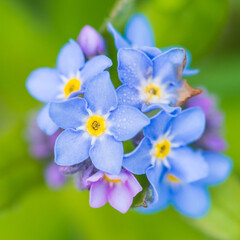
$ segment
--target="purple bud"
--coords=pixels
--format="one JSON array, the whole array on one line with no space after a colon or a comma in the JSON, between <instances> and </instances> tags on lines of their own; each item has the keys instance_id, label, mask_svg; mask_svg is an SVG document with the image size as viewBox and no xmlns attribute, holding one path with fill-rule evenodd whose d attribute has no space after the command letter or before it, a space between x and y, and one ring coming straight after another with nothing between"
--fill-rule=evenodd
<instances>
[{"instance_id":1,"label":"purple bud","mask_svg":"<svg viewBox=\"0 0 240 240\"><path fill-rule=\"evenodd\" d=\"M56 163L52 163L46 168L45 173L45 179L47 183L50 187L55 189L59 188L65 183L66 179L66 177L60 172L59 168L60 167L55 164Z\"/></svg>"},{"instance_id":2,"label":"purple bud","mask_svg":"<svg viewBox=\"0 0 240 240\"><path fill-rule=\"evenodd\" d=\"M100 54L104 54L106 52L106 48L104 39L103 38L95 29L90 26L87 25L83 27L77 39L77 41L79 44L82 50L88 59L90 59L90 58Z\"/></svg>"}]
</instances>

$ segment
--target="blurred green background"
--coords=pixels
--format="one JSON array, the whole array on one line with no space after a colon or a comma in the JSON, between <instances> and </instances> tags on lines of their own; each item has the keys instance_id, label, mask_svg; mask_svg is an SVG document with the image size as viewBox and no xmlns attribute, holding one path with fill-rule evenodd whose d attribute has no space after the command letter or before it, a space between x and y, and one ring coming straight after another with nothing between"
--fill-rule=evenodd
<instances>
[{"instance_id":1,"label":"blurred green background","mask_svg":"<svg viewBox=\"0 0 240 240\"><path fill-rule=\"evenodd\" d=\"M101 239L195 239L219 239L234 240L240 239L240 156L239 152L240 116L240 0L124 0L116 2L112 0L0 0L0 161L0 238L4 240L21 239L52 239L88 239L92 240ZM25 82L29 73L36 68L44 66L54 66L57 54L62 45L67 42L69 38L76 38L81 28L88 23L97 29L101 29L110 46L109 53L114 60L114 65L111 70L115 85L119 83L116 76L116 51L114 47L112 38L106 33L104 24L109 17L120 30L128 18L133 12L142 12L148 15L154 29L158 48L175 45L182 45L189 49L193 56L193 67L200 68L200 74L188 79L193 86L205 86L210 92L218 95L220 106L226 113L226 124L225 135L229 144L227 154L231 156L234 162L233 174L227 182L220 186L211 189L212 201L212 207L210 212L205 218L198 220L189 219L180 215L171 208L154 215L141 215L133 211L123 215L108 206L98 209L90 209L88 202L88 192L77 192L72 181L59 191L49 190L44 183L42 165L28 156L27 145L23 138L28 112L33 108L40 107L39 103L28 94L25 88Z\"/></svg>"}]
</instances>

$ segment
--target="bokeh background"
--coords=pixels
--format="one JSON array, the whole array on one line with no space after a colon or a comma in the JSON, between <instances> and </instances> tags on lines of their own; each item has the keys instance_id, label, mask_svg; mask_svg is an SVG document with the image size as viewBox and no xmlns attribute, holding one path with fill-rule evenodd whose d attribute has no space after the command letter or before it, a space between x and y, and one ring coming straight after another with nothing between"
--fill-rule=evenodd
<instances>
[{"instance_id":1,"label":"bokeh background","mask_svg":"<svg viewBox=\"0 0 240 240\"><path fill-rule=\"evenodd\" d=\"M239 145L240 123L240 0L121 0L117 2L109 0L0 0L0 238L4 240L29 239L39 240L72 239L88 239L92 240L101 239L192 239L196 240L211 239L219 239L234 240L240 239L240 149ZM193 86L205 86L209 92L218 95L220 107L225 111L226 119L225 135L229 145L227 152L232 158L234 162L234 168L233 173L227 182L211 190L212 200L212 209L204 219L194 220L181 216L171 208L154 215L141 215L134 211L130 211L124 215L107 206L100 209L90 209L88 202L88 192L80 192L75 189L73 182L69 183L60 190L54 191L48 188L44 182L42 164L36 161L29 156L24 134L27 122L27 116L32 109L42 106L28 94L25 88L25 82L29 73L36 68L44 66L54 66L57 54L62 45L67 42L69 38L76 38L81 28L87 24L91 25L102 32L110 45L109 54L115 60L112 69L112 77L117 87L118 81L116 74L116 53L112 39L105 29L105 22L108 17L119 29L123 29L123 25L131 14L136 12L143 12L149 17L154 29L158 48L175 45L185 46L192 52L193 58L192 67L200 68L200 74L188 79Z\"/></svg>"}]
</instances>

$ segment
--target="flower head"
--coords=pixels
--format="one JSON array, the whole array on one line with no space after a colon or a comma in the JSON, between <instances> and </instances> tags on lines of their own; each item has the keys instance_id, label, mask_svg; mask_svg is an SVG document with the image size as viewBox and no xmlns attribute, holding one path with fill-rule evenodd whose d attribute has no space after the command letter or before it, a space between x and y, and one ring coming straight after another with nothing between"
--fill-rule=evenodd
<instances>
[{"instance_id":1,"label":"flower head","mask_svg":"<svg viewBox=\"0 0 240 240\"><path fill-rule=\"evenodd\" d=\"M88 178L86 180L90 186L90 206L94 208L98 208L104 206L109 201L110 205L122 213L126 213L132 204L133 198L135 196L142 190L141 186L133 175L129 171L123 170L117 175L113 175L105 173L100 171Z\"/></svg>"},{"instance_id":2,"label":"flower head","mask_svg":"<svg viewBox=\"0 0 240 240\"><path fill-rule=\"evenodd\" d=\"M26 85L29 92L33 97L42 102L47 103L41 111L38 117L38 125L46 134L51 135L59 128L54 123L49 116L49 103L57 101L66 101L69 97L83 94L90 80L96 75L112 65L112 61L106 56L97 56L93 58L85 63L84 55L79 45L74 40L70 40L69 43L65 44L58 55L56 69L50 68L40 68L32 72L28 78Z\"/></svg>"},{"instance_id":3,"label":"flower head","mask_svg":"<svg viewBox=\"0 0 240 240\"><path fill-rule=\"evenodd\" d=\"M161 210L172 204L174 208L182 214L190 217L197 218L204 216L208 211L210 207L210 198L208 190L208 186L213 186L221 183L226 180L231 172L232 168L232 161L226 156L222 154L207 151L202 153L203 158L208 166L208 173L206 177L193 182L187 183L182 179L172 174L169 169L165 169L159 179L158 178L159 183L156 190L158 193L159 197L157 201L153 201L148 203L148 208L140 208L139 211L143 213L153 213ZM195 161L194 157L191 161Z\"/></svg>"},{"instance_id":4,"label":"flower head","mask_svg":"<svg viewBox=\"0 0 240 240\"><path fill-rule=\"evenodd\" d=\"M66 130L58 137L55 147L55 161L58 165L65 166L69 166L77 164L85 160L90 157L94 166L100 170L112 174L119 174L122 165L123 153L123 146L122 142L130 139L136 135L141 129L149 123L149 119L136 108L126 105L118 105L116 92L113 86L108 72L103 72L95 77L88 86L86 90L83 98L72 98L67 101L58 103L52 103L50 109L50 115L56 125Z\"/></svg>"},{"instance_id":5,"label":"flower head","mask_svg":"<svg viewBox=\"0 0 240 240\"><path fill-rule=\"evenodd\" d=\"M86 57L89 59L95 56L100 54L104 54L106 51L105 41L103 38L93 27L87 25L83 27L77 39L77 41L79 44Z\"/></svg>"},{"instance_id":6,"label":"flower head","mask_svg":"<svg viewBox=\"0 0 240 240\"><path fill-rule=\"evenodd\" d=\"M153 30L149 21L145 15L141 14L136 14L131 17L126 25L125 32L125 36L123 36L115 29L111 23L108 23L108 30L113 36L115 43L117 49L124 48L133 48L141 50L151 59L159 55L163 52L169 50L170 48L159 49L155 47L155 42ZM186 64L184 67L182 75L185 76L189 76L197 74L200 71L197 69L190 69L191 59L191 55L189 51L185 48L186 54Z\"/></svg>"},{"instance_id":7,"label":"flower head","mask_svg":"<svg viewBox=\"0 0 240 240\"><path fill-rule=\"evenodd\" d=\"M158 194L156 189L158 188L160 178L164 169L167 168L170 174L179 179L187 183L196 181L206 176L208 172L207 165L199 152L196 152L189 147L187 145L195 141L200 138L204 130L205 124L204 113L198 108L191 108L182 112L175 117L169 116L166 112L162 111L152 118L150 124L143 129L144 137L138 147L132 152L125 155L123 163L123 167L134 174L146 174L147 177L154 190L156 201L158 198Z\"/></svg>"},{"instance_id":8,"label":"flower head","mask_svg":"<svg viewBox=\"0 0 240 240\"><path fill-rule=\"evenodd\" d=\"M192 96L199 94L202 90L197 90L190 87L187 82L181 80L183 70L185 63L185 50L180 48L174 48L159 55L151 60L143 51L132 49L120 49L118 52L118 72L119 78L123 84L117 90L119 101L122 104L128 104L139 108L145 112L155 109L161 108L173 115L177 114L181 110L177 106L181 105Z\"/></svg>"}]
</instances>

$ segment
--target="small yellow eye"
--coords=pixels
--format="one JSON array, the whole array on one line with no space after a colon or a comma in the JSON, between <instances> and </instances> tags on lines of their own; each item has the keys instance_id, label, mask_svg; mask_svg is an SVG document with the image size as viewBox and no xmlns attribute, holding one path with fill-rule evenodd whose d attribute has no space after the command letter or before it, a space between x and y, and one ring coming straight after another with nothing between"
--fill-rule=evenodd
<instances>
[{"instance_id":1,"label":"small yellow eye","mask_svg":"<svg viewBox=\"0 0 240 240\"><path fill-rule=\"evenodd\" d=\"M172 183L179 183L182 181L180 179L175 176L171 174L167 174L167 181L171 182Z\"/></svg>"},{"instance_id":2,"label":"small yellow eye","mask_svg":"<svg viewBox=\"0 0 240 240\"><path fill-rule=\"evenodd\" d=\"M163 141L156 144L155 147L155 156L160 159L163 159L164 158L169 154L171 145L170 146L170 142L167 140L163 140Z\"/></svg>"},{"instance_id":3,"label":"small yellow eye","mask_svg":"<svg viewBox=\"0 0 240 240\"><path fill-rule=\"evenodd\" d=\"M77 79L70 79L66 85L65 84L64 91L66 98L70 96L69 95L73 92L81 90L80 89L81 84L79 80Z\"/></svg>"},{"instance_id":4,"label":"small yellow eye","mask_svg":"<svg viewBox=\"0 0 240 240\"><path fill-rule=\"evenodd\" d=\"M89 133L90 134L95 136L99 136L99 135L103 134L106 128L106 121L103 117L95 115L91 117L87 120L86 126L87 130Z\"/></svg>"},{"instance_id":5,"label":"small yellow eye","mask_svg":"<svg viewBox=\"0 0 240 240\"><path fill-rule=\"evenodd\" d=\"M145 90L144 91L147 97L146 96L146 101L148 102L154 97L160 98L161 96L161 91L158 85L154 84L148 84L145 88Z\"/></svg>"},{"instance_id":6,"label":"small yellow eye","mask_svg":"<svg viewBox=\"0 0 240 240\"><path fill-rule=\"evenodd\" d=\"M109 182L116 183L121 182L121 180L119 179L110 179L105 173L104 175L104 179Z\"/></svg>"}]
</instances>

